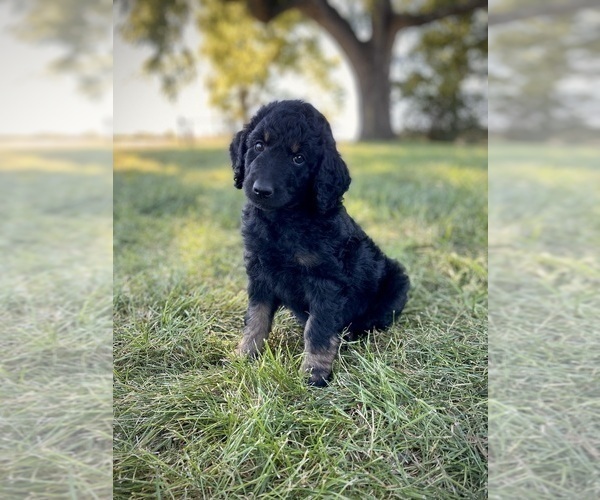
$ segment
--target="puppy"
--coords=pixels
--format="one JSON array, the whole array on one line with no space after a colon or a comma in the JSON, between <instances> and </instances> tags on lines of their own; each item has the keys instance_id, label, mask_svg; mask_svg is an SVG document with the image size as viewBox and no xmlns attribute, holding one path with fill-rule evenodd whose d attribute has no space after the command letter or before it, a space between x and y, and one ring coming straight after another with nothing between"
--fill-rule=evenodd
<instances>
[{"instance_id":1,"label":"puppy","mask_svg":"<svg viewBox=\"0 0 600 500\"><path fill-rule=\"evenodd\" d=\"M351 180L348 169L337 150L330 126L324 116L308 103L294 100L274 102L262 107L233 139L230 150L235 186L244 191L247 201L242 213L242 232L245 248L244 258L248 279L249 302L242 339L237 350L239 354L254 356L261 352L270 332L275 311L281 306L289 308L304 327L305 351L303 369L308 375L309 385L327 386L343 332L352 340L365 331L388 327L405 307L410 280L401 265L384 254L347 213L342 204L342 197L349 187Z\"/></svg>"}]
</instances>

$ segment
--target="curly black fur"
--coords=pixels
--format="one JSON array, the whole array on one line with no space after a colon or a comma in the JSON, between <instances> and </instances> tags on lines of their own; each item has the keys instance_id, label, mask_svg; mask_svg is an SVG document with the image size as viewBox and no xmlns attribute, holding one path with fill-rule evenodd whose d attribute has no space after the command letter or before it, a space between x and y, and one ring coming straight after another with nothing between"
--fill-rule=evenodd
<instances>
[{"instance_id":1,"label":"curly black fur","mask_svg":"<svg viewBox=\"0 0 600 500\"><path fill-rule=\"evenodd\" d=\"M339 155L328 121L310 104L300 101L278 101L263 107L233 139L230 150L236 188L244 190L247 200L242 217L242 230L245 246L245 261L249 282L248 288L249 302L243 337L237 352L254 356L262 349L269 333L274 313L282 305L289 308L304 326L305 354L303 369L309 372L309 384L323 386L330 379L333 361L337 353L340 335L344 330L351 339L366 331L388 327L402 310L407 300L409 280L402 266L386 256L347 213L341 200L351 181L347 166Z\"/></svg>"}]
</instances>

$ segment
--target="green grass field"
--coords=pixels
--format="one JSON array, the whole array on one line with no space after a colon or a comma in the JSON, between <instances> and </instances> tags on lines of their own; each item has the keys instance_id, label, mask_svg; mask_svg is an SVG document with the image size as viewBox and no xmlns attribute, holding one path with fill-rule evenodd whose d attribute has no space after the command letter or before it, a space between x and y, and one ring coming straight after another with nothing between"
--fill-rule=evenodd
<instances>
[{"instance_id":1,"label":"green grass field","mask_svg":"<svg viewBox=\"0 0 600 500\"><path fill-rule=\"evenodd\" d=\"M25 499L109 498L111 493L112 379L112 250L112 153L110 149L52 150L2 150L0 154L0 305L1 330L0 339L0 499Z\"/></svg>"},{"instance_id":2,"label":"green grass field","mask_svg":"<svg viewBox=\"0 0 600 500\"><path fill-rule=\"evenodd\" d=\"M490 296L490 410L490 498L505 499L573 498L590 499L600 498L600 334L600 263L597 255L600 244L600 206L597 201L600 182L600 160L596 147L498 144L490 148Z\"/></svg>"},{"instance_id":3,"label":"green grass field","mask_svg":"<svg viewBox=\"0 0 600 500\"><path fill-rule=\"evenodd\" d=\"M114 498L436 498L485 498L487 474L487 181L486 148L422 144L361 144L341 146L354 180L345 200L349 212L386 251L406 265L414 285L404 314L391 329L362 342L345 345L334 367L335 380L325 390L307 387L301 374L302 332L287 312L279 312L265 355L254 363L233 358L232 352L240 336L246 299L239 219L244 195L233 188L226 143L191 149L120 150L115 153L114 246L115 250L114 349Z\"/></svg>"},{"instance_id":4,"label":"green grass field","mask_svg":"<svg viewBox=\"0 0 600 500\"><path fill-rule=\"evenodd\" d=\"M349 211L388 253L406 264L413 282L410 304L396 326L365 341L343 347L332 386L322 390L305 387L301 374L302 332L287 313L280 312L265 356L253 364L230 356L240 335L246 300L239 218L243 195L232 187L225 143L191 149L121 150L115 154L114 445L114 494L116 498L485 498L487 491L487 306L486 259L487 237L486 152L484 148L420 144L342 146L354 180L345 202ZM490 149L490 498L596 498L600 496L598 358L600 211L596 201L600 166L594 149L502 145ZM1 273L2 354L0 492L2 498L106 498L110 496L111 378L111 241L110 150L0 151Z\"/></svg>"}]
</instances>

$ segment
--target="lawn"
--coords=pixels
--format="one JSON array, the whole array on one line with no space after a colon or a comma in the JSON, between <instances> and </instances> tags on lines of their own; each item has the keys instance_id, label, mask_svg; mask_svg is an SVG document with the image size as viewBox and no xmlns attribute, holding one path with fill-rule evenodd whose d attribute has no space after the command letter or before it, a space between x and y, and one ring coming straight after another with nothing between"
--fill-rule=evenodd
<instances>
[{"instance_id":1,"label":"lawn","mask_svg":"<svg viewBox=\"0 0 600 500\"><path fill-rule=\"evenodd\" d=\"M112 423L112 253L110 244L112 232L112 154L110 149L37 149L19 150L2 148L0 153L0 316L2 327L0 338L0 436L0 499L109 498L111 493Z\"/></svg>"},{"instance_id":2,"label":"lawn","mask_svg":"<svg viewBox=\"0 0 600 500\"><path fill-rule=\"evenodd\" d=\"M487 152L484 147L422 144L353 144L340 147L354 180L345 200L348 211L389 255L405 263L413 284L408 307L393 327L360 342L344 345L334 367L334 381L326 389L307 388L301 375L302 331L286 311L279 311L266 353L255 363L233 358L232 352L241 334L246 298L239 219L244 195L233 187L226 143L184 148L158 149L120 149L115 152L114 227L115 274L114 279L114 498L460 498L486 498L487 488Z\"/></svg>"},{"instance_id":3,"label":"lawn","mask_svg":"<svg viewBox=\"0 0 600 500\"><path fill-rule=\"evenodd\" d=\"M600 160L596 147L496 144L490 147L490 337L489 341L490 363L490 498L505 499L572 498L591 499L600 497L600 371L600 263L598 259L600 244L600 206L597 199L600 182Z\"/></svg>"}]
</instances>

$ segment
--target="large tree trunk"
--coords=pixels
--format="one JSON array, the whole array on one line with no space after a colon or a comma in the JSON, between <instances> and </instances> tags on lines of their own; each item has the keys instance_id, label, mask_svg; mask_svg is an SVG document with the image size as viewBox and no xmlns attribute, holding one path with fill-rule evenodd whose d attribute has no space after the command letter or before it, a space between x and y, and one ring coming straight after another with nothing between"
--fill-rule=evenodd
<instances>
[{"instance_id":1,"label":"large tree trunk","mask_svg":"<svg viewBox=\"0 0 600 500\"><path fill-rule=\"evenodd\" d=\"M391 126L390 113L390 95L389 62L382 61L379 57L366 59L360 66L354 68L358 83L359 97L359 121L360 125L359 138L363 140L390 139L395 136Z\"/></svg>"},{"instance_id":2,"label":"large tree trunk","mask_svg":"<svg viewBox=\"0 0 600 500\"><path fill-rule=\"evenodd\" d=\"M359 92L360 129L359 140L385 140L394 138L395 134L392 129L390 112L391 102L390 66L396 31L392 29L391 22L393 17L390 3L385 1L376 1L374 5L371 22L372 26L372 34L370 40L362 45L362 50L358 51L359 59L355 58L352 65L357 77Z\"/></svg>"}]
</instances>

